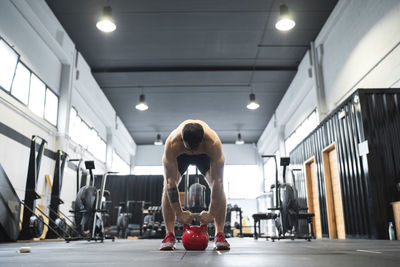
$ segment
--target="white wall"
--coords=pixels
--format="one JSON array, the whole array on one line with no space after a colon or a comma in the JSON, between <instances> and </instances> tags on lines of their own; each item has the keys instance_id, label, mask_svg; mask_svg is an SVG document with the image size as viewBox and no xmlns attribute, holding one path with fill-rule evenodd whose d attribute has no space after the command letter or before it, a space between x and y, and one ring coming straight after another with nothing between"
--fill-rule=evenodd
<instances>
[{"instance_id":1,"label":"white wall","mask_svg":"<svg viewBox=\"0 0 400 267\"><path fill-rule=\"evenodd\" d=\"M274 115L263 132L257 144L258 150L260 154L274 154L280 147L280 139L287 138L290 134L317 106L316 99L316 91L312 77L309 76L309 71L311 68L309 51L307 52L299 65L298 70L288 89L277 108ZM280 132L281 126L285 129L284 133Z\"/></svg>"},{"instance_id":2,"label":"white wall","mask_svg":"<svg viewBox=\"0 0 400 267\"><path fill-rule=\"evenodd\" d=\"M225 158L225 165L258 165L258 156L256 147L252 144L237 145L233 144L223 144L223 151ZM137 145L137 151L135 159L135 166L162 166L162 159L164 150L164 146L148 145Z\"/></svg>"},{"instance_id":3,"label":"white wall","mask_svg":"<svg viewBox=\"0 0 400 267\"><path fill-rule=\"evenodd\" d=\"M136 151L136 145L123 123L117 116L116 112L95 80L91 73L91 69L81 54L78 53L76 72L77 70L78 74L75 73L75 79L72 94L72 104L78 111L79 116L87 122L90 126L95 128L103 139L107 141L107 135L111 130L112 138L112 142L114 147L123 160L130 164L130 157L135 155Z\"/></svg>"},{"instance_id":4,"label":"white wall","mask_svg":"<svg viewBox=\"0 0 400 267\"><path fill-rule=\"evenodd\" d=\"M358 88L389 88L400 78L400 50L399 46L400 38L400 1L396 0L347 0L340 2L337 8L337 17L333 16L316 40L316 46L323 45L323 71L327 103L330 110L335 108L343 98Z\"/></svg>"},{"instance_id":5,"label":"white wall","mask_svg":"<svg viewBox=\"0 0 400 267\"><path fill-rule=\"evenodd\" d=\"M323 75L324 93L328 113L341 103L344 98L359 88L379 88L400 87L400 1L396 0L340 0L315 40L315 45ZM279 149L282 154L282 140L286 139L306 117L319 104L317 96L318 89L314 82L315 72L308 52L304 57L299 66L298 71L279 105L276 111L276 118L271 119L257 143L259 154L270 154ZM312 69L313 78L309 78L309 73ZM284 131L280 131L283 127Z\"/></svg>"}]
</instances>

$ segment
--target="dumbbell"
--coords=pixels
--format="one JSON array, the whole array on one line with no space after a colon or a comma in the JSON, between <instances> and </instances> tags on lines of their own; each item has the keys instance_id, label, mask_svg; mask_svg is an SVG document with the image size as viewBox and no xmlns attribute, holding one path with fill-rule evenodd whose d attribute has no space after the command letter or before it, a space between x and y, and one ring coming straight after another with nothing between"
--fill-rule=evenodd
<instances>
[{"instance_id":1,"label":"dumbbell","mask_svg":"<svg viewBox=\"0 0 400 267\"><path fill-rule=\"evenodd\" d=\"M150 230L154 229L154 223L155 222L151 221L147 224L147 228Z\"/></svg>"},{"instance_id":2,"label":"dumbbell","mask_svg":"<svg viewBox=\"0 0 400 267\"><path fill-rule=\"evenodd\" d=\"M154 229L156 231L160 229L160 222L154 222L153 230Z\"/></svg>"}]
</instances>

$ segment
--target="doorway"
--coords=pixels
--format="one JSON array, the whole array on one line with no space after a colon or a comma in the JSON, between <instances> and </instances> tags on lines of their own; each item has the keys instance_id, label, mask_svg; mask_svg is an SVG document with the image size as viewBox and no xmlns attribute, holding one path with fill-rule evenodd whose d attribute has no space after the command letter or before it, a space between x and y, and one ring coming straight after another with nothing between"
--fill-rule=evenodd
<instances>
[{"instance_id":1,"label":"doorway","mask_svg":"<svg viewBox=\"0 0 400 267\"><path fill-rule=\"evenodd\" d=\"M316 167L315 158L313 157L305 162L305 169L307 188L307 202L309 213L314 213L313 222L313 232L316 238L322 238L322 230L320 210L319 197L318 182L316 174Z\"/></svg>"},{"instance_id":2,"label":"doorway","mask_svg":"<svg viewBox=\"0 0 400 267\"><path fill-rule=\"evenodd\" d=\"M337 144L333 143L323 150L322 153L324 169L325 180L326 198L327 209L328 223L329 237L336 239L345 239L346 237L345 224L343 208L341 185L338 166L338 161L337 156L336 145Z\"/></svg>"}]
</instances>

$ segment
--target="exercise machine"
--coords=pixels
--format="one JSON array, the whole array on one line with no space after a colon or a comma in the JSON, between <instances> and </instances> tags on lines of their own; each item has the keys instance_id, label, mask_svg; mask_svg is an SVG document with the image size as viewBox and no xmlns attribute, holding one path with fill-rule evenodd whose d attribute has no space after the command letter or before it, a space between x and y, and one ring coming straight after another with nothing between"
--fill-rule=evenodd
<instances>
[{"instance_id":1,"label":"exercise machine","mask_svg":"<svg viewBox=\"0 0 400 267\"><path fill-rule=\"evenodd\" d=\"M106 239L112 239L113 242L115 237L111 237L105 234L104 223L102 217L103 214L109 212L103 208L103 198L106 198L110 194L109 191L105 190L105 186L108 175L115 173L116 172L108 172L101 176L100 188L95 188L95 178L92 171L95 167L94 161L85 161L85 166L88 171L89 169L90 179L90 185L86 185L79 189L74 205L74 209L70 212L74 213L75 224L80 234L81 239L85 239L89 241L93 240L102 242ZM66 238L67 243L68 242L75 239Z\"/></svg>"},{"instance_id":2,"label":"exercise machine","mask_svg":"<svg viewBox=\"0 0 400 267\"><path fill-rule=\"evenodd\" d=\"M205 199L206 197L206 188L205 186L200 184L200 175L198 174L198 170L196 167L195 183L193 183L189 188L189 175L187 171L185 182L185 197L186 195L185 208L188 210L193 213L199 213L207 208Z\"/></svg>"},{"instance_id":3,"label":"exercise machine","mask_svg":"<svg viewBox=\"0 0 400 267\"><path fill-rule=\"evenodd\" d=\"M23 213L22 228L19 237L20 240L27 240L39 237L42 235L45 223L42 215L38 215L35 213L36 205L36 200L41 198L39 194L36 191L36 187L38 180L41 164L42 157L44 152L44 148L47 143L47 141L39 136L33 135L31 139L30 154L27 178L25 192L25 196L23 201L21 201L24 208ZM37 154L36 153L36 149L37 145L39 146ZM40 140L40 146L36 142Z\"/></svg>"},{"instance_id":4,"label":"exercise machine","mask_svg":"<svg viewBox=\"0 0 400 267\"><path fill-rule=\"evenodd\" d=\"M226 224L229 223L229 227L230 229L230 225L232 216L232 212L236 212L236 220L238 216L239 218L239 222L235 222L234 225L235 228L239 230L238 238L239 237L244 237L243 232L243 227L242 222L243 220L242 211L241 207L240 207L236 204L232 206L229 203L227 206L227 217ZM231 234L232 236L232 233Z\"/></svg>"},{"instance_id":5,"label":"exercise machine","mask_svg":"<svg viewBox=\"0 0 400 267\"><path fill-rule=\"evenodd\" d=\"M68 154L58 149L55 168L52 187L50 204L49 209L49 225L58 231L59 235L56 234L52 231L48 231L45 238L50 239L56 238L60 235L63 236L67 229L67 225L66 218L68 219L68 217L60 215L61 213L59 206L64 203L60 196L61 191L63 182L63 177L66 161Z\"/></svg>"},{"instance_id":6,"label":"exercise machine","mask_svg":"<svg viewBox=\"0 0 400 267\"><path fill-rule=\"evenodd\" d=\"M276 229L278 234L270 237L272 241L283 239L305 239L309 241L313 238L312 231L312 219L315 215L312 213L307 213L308 209L307 207L300 207L298 200L298 197L295 180L295 171L302 171L298 169L292 169L291 171L293 184L286 183L286 169L290 162L290 157L280 157L280 165L283 167L282 180L281 184L278 177L278 167L276 157L275 155L263 155L262 158L274 158L276 170L275 173L275 184L271 186L271 189L275 191L275 207L269 208L267 209L273 212L267 213L253 214L254 222L254 238L258 239L257 226L258 223L258 229L260 232L260 220L274 220ZM299 232L299 220L305 220L307 224L307 231L303 236Z\"/></svg>"}]
</instances>

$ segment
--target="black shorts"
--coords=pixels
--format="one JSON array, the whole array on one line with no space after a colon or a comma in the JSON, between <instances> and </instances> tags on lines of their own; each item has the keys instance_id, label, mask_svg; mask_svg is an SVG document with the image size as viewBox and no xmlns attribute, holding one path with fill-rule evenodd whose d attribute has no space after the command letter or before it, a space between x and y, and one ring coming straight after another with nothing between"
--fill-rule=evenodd
<instances>
[{"instance_id":1,"label":"black shorts","mask_svg":"<svg viewBox=\"0 0 400 267\"><path fill-rule=\"evenodd\" d=\"M207 172L210 168L210 158L208 155L204 154L195 155L181 154L181 155L177 157L178 169L180 174L183 175L186 171L187 170L189 165L195 165L204 176L205 176Z\"/></svg>"}]
</instances>

